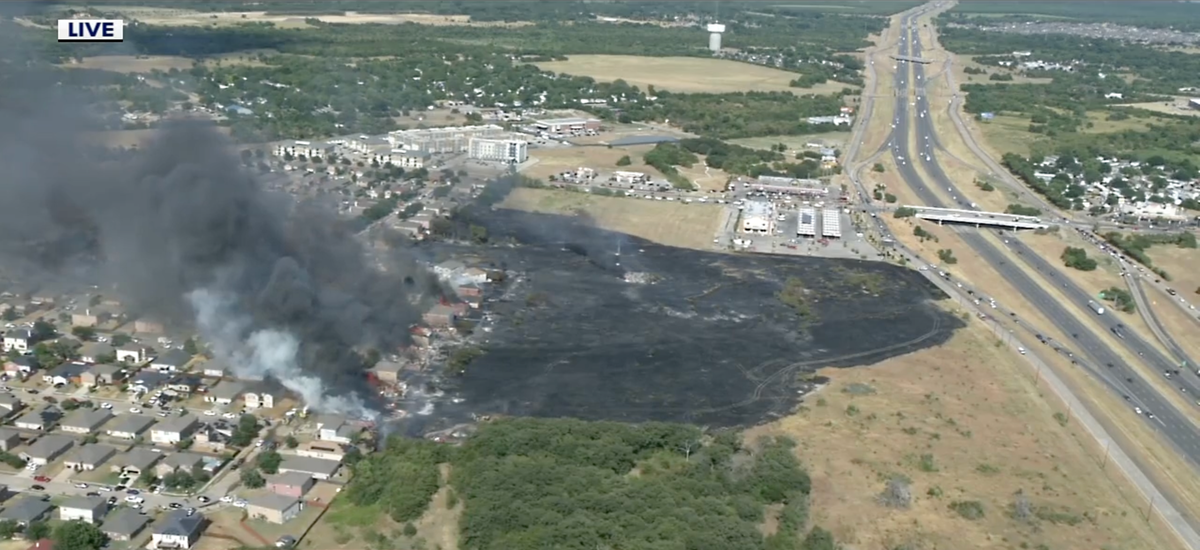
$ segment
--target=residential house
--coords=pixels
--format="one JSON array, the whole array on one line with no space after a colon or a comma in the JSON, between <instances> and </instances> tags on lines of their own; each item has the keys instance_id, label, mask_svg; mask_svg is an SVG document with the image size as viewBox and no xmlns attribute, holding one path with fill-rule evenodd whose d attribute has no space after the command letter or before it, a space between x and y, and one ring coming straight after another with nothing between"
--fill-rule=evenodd
<instances>
[{"instance_id":1,"label":"residential house","mask_svg":"<svg viewBox=\"0 0 1200 550\"><path fill-rule=\"evenodd\" d=\"M278 391L265 381L258 381L248 385L243 395L244 402L247 409L269 408L274 408L275 404L275 400L278 395Z\"/></svg>"},{"instance_id":2,"label":"residential house","mask_svg":"<svg viewBox=\"0 0 1200 550\"><path fill-rule=\"evenodd\" d=\"M36 431L47 431L57 423L61 418L62 414L58 409L50 406L43 406L31 411L17 419L13 424L18 428Z\"/></svg>"},{"instance_id":3,"label":"residential house","mask_svg":"<svg viewBox=\"0 0 1200 550\"><path fill-rule=\"evenodd\" d=\"M256 496L247 499L247 505L245 509L248 517L278 524L283 524L299 515L303 509L304 503L300 498L271 493L267 493Z\"/></svg>"},{"instance_id":4,"label":"residential house","mask_svg":"<svg viewBox=\"0 0 1200 550\"><path fill-rule=\"evenodd\" d=\"M481 297L483 290L477 283L471 282L460 285L456 288L456 293L461 297Z\"/></svg>"},{"instance_id":5,"label":"residential house","mask_svg":"<svg viewBox=\"0 0 1200 550\"><path fill-rule=\"evenodd\" d=\"M49 502L39 497L30 496L12 500L0 514L0 521L11 521L23 527L38 521L48 519L54 508Z\"/></svg>"},{"instance_id":6,"label":"residential house","mask_svg":"<svg viewBox=\"0 0 1200 550\"><path fill-rule=\"evenodd\" d=\"M191 361L192 357L191 355L181 350L172 349L155 358L150 364L150 367L162 372L175 372L182 371L185 366Z\"/></svg>"},{"instance_id":7,"label":"residential house","mask_svg":"<svg viewBox=\"0 0 1200 550\"><path fill-rule=\"evenodd\" d=\"M113 416L109 409L98 408L92 409L84 407L76 410L63 419L60 425L61 430L65 432L79 434L89 434L95 432Z\"/></svg>"},{"instance_id":8,"label":"residential house","mask_svg":"<svg viewBox=\"0 0 1200 550\"><path fill-rule=\"evenodd\" d=\"M331 442L345 444L350 444L354 436L362 430L349 423L345 417L340 415L322 415L318 417L316 424L318 439Z\"/></svg>"},{"instance_id":9,"label":"residential house","mask_svg":"<svg viewBox=\"0 0 1200 550\"><path fill-rule=\"evenodd\" d=\"M81 380L81 376L85 371L90 370L88 366L81 363L69 362L71 363L64 363L43 374L43 381L54 386L59 386L69 384L80 384Z\"/></svg>"},{"instance_id":10,"label":"residential house","mask_svg":"<svg viewBox=\"0 0 1200 550\"><path fill-rule=\"evenodd\" d=\"M195 512L189 515L185 510L172 510L153 527L150 547L164 549L185 549L189 548L197 543L204 528L205 518L201 513Z\"/></svg>"},{"instance_id":11,"label":"residential house","mask_svg":"<svg viewBox=\"0 0 1200 550\"><path fill-rule=\"evenodd\" d=\"M207 447L209 451L218 453L223 452L230 442L233 433L231 428L221 429L209 424L204 424L194 435L194 443L198 445L202 445Z\"/></svg>"},{"instance_id":12,"label":"residential house","mask_svg":"<svg viewBox=\"0 0 1200 550\"><path fill-rule=\"evenodd\" d=\"M107 343L93 342L85 342L77 351L79 357L79 361L89 364L94 364L102 362L106 358L115 357L116 353L116 348Z\"/></svg>"},{"instance_id":13,"label":"residential house","mask_svg":"<svg viewBox=\"0 0 1200 550\"><path fill-rule=\"evenodd\" d=\"M319 441L304 442L291 452L299 456L322 459L340 462L344 459L346 452L345 447L338 443Z\"/></svg>"},{"instance_id":14,"label":"residential house","mask_svg":"<svg viewBox=\"0 0 1200 550\"><path fill-rule=\"evenodd\" d=\"M380 361L373 366L370 371L375 378L380 381L385 383L392 384L399 382L399 376L403 368L400 364L388 361Z\"/></svg>"},{"instance_id":15,"label":"residential house","mask_svg":"<svg viewBox=\"0 0 1200 550\"><path fill-rule=\"evenodd\" d=\"M3 350L7 352L15 350L22 353L28 351L33 347L34 343L33 333L30 329L21 328L10 330L4 334L3 343Z\"/></svg>"},{"instance_id":16,"label":"residential house","mask_svg":"<svg viewBox=\"0 0 1200 550\"><path fill-rule=\"evenodd\" d=\"M112 313L108 310L103 308L87 308L82 312L76 312L71 314L71 325L78 327L95 327L106 322L112 317Z\"/></svg>"},{"instance_id":17,"label":"residential house","mask_svg":"<svg viewBox=\"0 0 1200 550\"><path fill-rule=\"evenodd\" d=\"M59 508L59 518L63 521L72 521L77 520L92 524L99 524L109 509L105 499L101 497L72 497L61 504Z\"/></svg>"},{"instance_id":18,"label":"residential house","mask_svg":"<svg viewBox=\"0 0 1200 550\"><path fill-rule=\"evenodd\" d=\"M155 334L163 334L165 331L165 327L159 322L147 319L137 319L134 323L134 330L136 333Z\"/></svg>"},{"instance_id":19,"label":"residential house","mask_svg":"<svg viewBox=\"0 0 1200 550\"><path fill-rule=\"evenodd\" d=\"M267 481L267 488L274 493L295 498L303 498L306 493L315 485L315 480L310 476L306 474L297 472L287 472L289 473L278 474L269 477Z\"/></svg>"},{"instance_id":20,"label":"residential house","mask_svg":"<svg viewBox=\"0 0 1200 550\"><path fill-rule=\"evenodd\" d=\"M126 371L123 367L111 364L99 364L93 366L89 369L80 375L80 385L87 387L95 387L103 385L112 385L122 380Z\"/></svg>"},{"instance_id":21,"label":"residential house","mask_svg":"<svg viewBox=\"0 0 1200 550\"><path fill-rule=\"evenodd\" d=\"M183 374L176 377L167 384L167 390L177 395L187 396L198 389L204 386L203 380L199 375L191 374Z\"/></svg>"},{"instance_id":22,"label":"residential house","mask_svg":"<svg viewBox=\"0 0 1200 550\"><path fill-rule=\"evenodd\" d=\"M68 436L54 435L45 435L39 439L20 454L21 458L29 462L39 466L43 466L51 462L67 452L74 444L74 439Z\"/></svg>"},{"instance_id":23,"label":"residential house","mask_svg":"<svg viewBox=\"0 0 1200 550\"><path fill-rule=\"evenodd\" d=\"M101 531L114 541L128 541L137 536L150 522L150 518L131 508L117 508L113 513L109 515L101 527Z\"/></svg>"},{"instance_id":24,"label":"residential house","mask_svg":"<svg viewBox=\"0 0 1200 550\"><path fill-rule=\"evenodd\" d=\"M460 280L467 282L478 284L483 284L488 282L488 272L478 267L470 267L462 270L462 277Z\"/></svg>"},{"instance_id":25,"label":"residential house","mask_svg":"<svg viewBox=\"0 0 1200 550\"><path fill-rule=\"evenodd\" d=\"M453 278L466 268L466 266L463 262L456 260L449 260L439 264L433 268L434 273L438 276L444 279L448 279Z\"/></svg>"},{"instance_id":26,"label":"residential house","mask_svg":"<svg viewBox=\"0 0 1200 550\"><path fill-rule=\"evenodd\" d=\"M456 311L450 306L443 304L437 304L431 308L428 312L424 313L423 318L424 322L432 327L443 328L451 326L457 318Z\"/></svg>"},{"instance_id":27,"label":"residential house","mask_svg":"<svg viewBox=\"0 0 1200 550\"><path fill-rule=\"evenodd\" d=\"M172 378L171 375L154 371L150 369L143 369L135 374L130 380L129 387L130 391L141 393L147 393L166 386Z\"/></svg>"},{"instance_id":28,"label":"residential house","mask_svg":"<svg viewBox=\"0 0 1200 550\"><path fill-rule=\"evenodd\" d=\"M143 415L130 414L126 415L122 415L108 426L106 430L106 434L111 437L128 440L133 440L144 435L155 422L154 418Z\"/></svg>"},{"instance_id":29,"label":"residential house","mask_svg":"<svg viewBox=\"0 0 1200 550\"><path fill-rule=\"evenodd\" d=\"M134 447L126 452L121 454L114 458L109 460L110 468L114 471L122 473L128 473L139 477L143 472L150 471L153 466L163 457L162 453L156 452L146 448L140 447Z\"/></svg>"},{"instance_id":30,"label":"residential house","mask_svg":"<svg viewBox=\"0 0 1200 550\"><path fill-rule=\"evenodd\" d=\"M197 468L203 468L205 464L205 459L202 455L186 452L179 452L167 456L155 466L155 471L156 475L161 478L180 470L190 473Z\"/></svg>"},{"instance_id":31,"label":"residential house","mask_svg":"<svg viewBox=\"0 0 1200 550\"><path fill-rule=\"evenodd\" d=\"M146 362L150 357L150 350L144 347L134 344L130 344L124 346L118 347L115 352L117 361L132 364L140 364Z\"/></svg>"},{"instance_id":32,"label":"residential house","mask_svg":"<svg viewBox=\"0 0 1200 550\"><path fill-rule=\"evenodd\" d=\"M4 363L4 368L5 374L11 378L25 379L38 369L39 366L36 357L23 355L6 359Z\"/></svg>"},{"instance_id":33,"label":"residential house","mask_svg":"<svg viewBox=\"0 0 1200 550\"><path fill-rule=\"evenodd\" d=\"M7 452L11 452L22 443L20 433L15 430L8 428L0 428L0 451Z\"/></svg>"},{"instance_id":34,"label":"residential house","mask_svg":"<svg viewBox=\"0 0 1200 550\"><path fill-rule=\"evenodd\" d=\"M107 445L95 444L86 445L75 447L64 460L64 465L69 468L79 471L89 471L96 470L103 464L117 454L116 449Z\"/></svg>"},{"instance_id":35,"label":"residential house","mask_svg":"<svg viewBox=\"0 0 1200 550\"><path fill-rule=\"evenodd\" d=\"M325 480L329 479L335 475L340 467L340 463L335 461L304 457L294 456L286 456L283 461L278 471L280 473L296 472L309 475L319 480Z\"/></svg>"},{"instance_id":36,"label":"residential house","mask_svg":"<svg viewBox=\"0 0 1200 550\"><path fill-rule=\"evenodd\" d=\"M196 416L189 414L171 418L160 423L151 429L151 439L155 444L172 445L176 444L188 438L200 428L201 424L199 420Z\"/></svg>"},{"instance_id":37,"label":"residential house","mask_svg":"<svg viewBox=\"0 0 1200 550\"><path fill-rule=\"evenodd\" d=\"M203 376L207 377L218 378L224 377L228 374L229 370L228 366L222 362L214 359L203 364L202 371Z\"/></svg>"},{"instance_id":38,"label":"residential house","mask_svg":"<svg viewBox=\"0 0 1200 550\"><path fill-rule=\"evenodd\" d=\"M227 380L219 383L208 392L203 399L207 402L221 405L230 405L240 397L242 396L245 390L245 384L235 381Z\"/></svg>"},{"instance_id":39,"label":"residential house","mask_svg":"<svg viewBox=\"0 0 1200 550\"><path fill-rule=\"evenodd\" d=\"M24 405L20 398L10 393L0 394L0 417L7 417L19 411L24 408Z\"/></svg>"}]
</instances>

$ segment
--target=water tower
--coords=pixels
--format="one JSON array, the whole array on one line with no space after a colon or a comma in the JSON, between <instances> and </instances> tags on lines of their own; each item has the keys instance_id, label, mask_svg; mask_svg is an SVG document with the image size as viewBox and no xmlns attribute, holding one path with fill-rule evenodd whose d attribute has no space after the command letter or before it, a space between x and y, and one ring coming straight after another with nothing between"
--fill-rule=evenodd
<instances>
[{"instance_id":1,"label":"water tower","mask_svg":"<svg viewBox=\"0 0 1200 550\"><path fill-rule=\"evenodd\" d=\"M721 47L722 33L726 31L726 26L724 24L714 23L707 24L707 29L710 34L709 41L709 49L714 53L720 53Z\"/></svg>"}]
</instances>

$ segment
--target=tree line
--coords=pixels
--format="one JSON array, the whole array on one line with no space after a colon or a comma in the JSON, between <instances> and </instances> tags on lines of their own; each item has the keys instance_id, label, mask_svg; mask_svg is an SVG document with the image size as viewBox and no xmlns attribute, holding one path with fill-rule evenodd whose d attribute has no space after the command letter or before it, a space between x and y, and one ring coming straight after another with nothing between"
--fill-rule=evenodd
<instances>
[{"instance_id":1,"label":"tree line","mask_svg":"<svg viewBox=\"0 0 1200 550\"><path fill-rule=\"evenodd\" d=\"M462 548L485 550L516 548L592 549L596 548L651 549L731 548L775 550L833 550L837 545L827 531L810 525L808 507L811 482L795 456L793 441L772 437L747 445L736 432L706 433L694 426L662 423L628 424L560 419L519 418L485 423L458 448L421 440L390 438L384 451L370 455L353 465L354 477L335 505L381 510L401 524L419 517L440 485L439 465L449 465L449 489L466 504L460 522ZM758 529L770 504L780 507L778 531L765 538Z\"/></svg>"}]
</instances>

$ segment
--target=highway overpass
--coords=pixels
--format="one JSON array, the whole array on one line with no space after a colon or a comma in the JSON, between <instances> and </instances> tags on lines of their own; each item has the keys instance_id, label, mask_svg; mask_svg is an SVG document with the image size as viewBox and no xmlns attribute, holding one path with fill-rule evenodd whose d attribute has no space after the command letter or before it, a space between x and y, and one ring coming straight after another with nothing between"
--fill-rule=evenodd
<instances>
[{"instance_id":1,"label":"highway overpass","mask_svg":"<svg viewBox=\"0 0 1200 550\"><path fill-rule=\"evenodd\" d=\"M913 63L924 64L928 64L932 61L919 57L903 55L892 55L892 59L899 61L903 61Z\"/></svg>"},{"instance_id":2,"label":"highway overpass","mask_svg":"<svg viewBox=\"0 0 1200 550\"><path fill-rule=\"evenodd\" d=\"M1010 229L1044 229L1050 226L1036 217L993 212L967 210L918 206L904 206L916 211L915 218L935 221L940 225L944 223L958 223L982 226L1004 227Z\"/></svg>"}]
</instances>

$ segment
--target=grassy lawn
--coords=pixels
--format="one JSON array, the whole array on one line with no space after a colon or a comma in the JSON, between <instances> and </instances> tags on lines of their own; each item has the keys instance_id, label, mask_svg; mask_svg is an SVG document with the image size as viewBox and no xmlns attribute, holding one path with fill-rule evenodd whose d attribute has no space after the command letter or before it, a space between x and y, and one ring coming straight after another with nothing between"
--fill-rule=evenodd
<instances>
[{"instance_id":1,"label":"grassy lawn","mask_svg":"<svg viewBox=\"0 0 1200 550\"><path fill-rule=\"evenodd\" d=\"M792 88L788 83L799 76L794 73L752 64L727 60L684 57L656 57L613 55L572 55L565 61L537 63L538 67L544 70L575 75L588 76L600 81L614 81L620 79L643 89L649 86L674 92L697 93L721 93L747 91L791 91L821 94L834 93L851 85L833 82L827 82L812 88Z\"/></svg>"}]
</instances>

